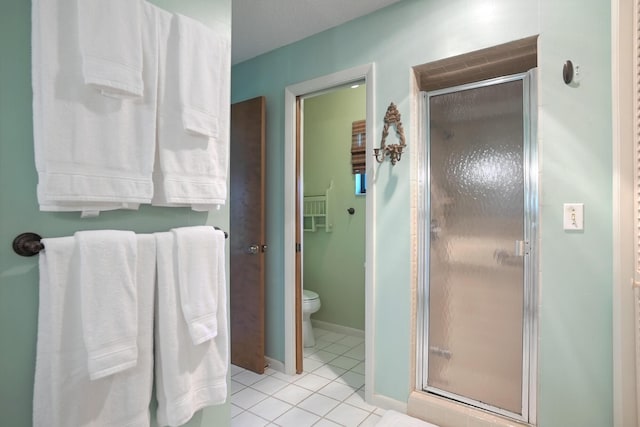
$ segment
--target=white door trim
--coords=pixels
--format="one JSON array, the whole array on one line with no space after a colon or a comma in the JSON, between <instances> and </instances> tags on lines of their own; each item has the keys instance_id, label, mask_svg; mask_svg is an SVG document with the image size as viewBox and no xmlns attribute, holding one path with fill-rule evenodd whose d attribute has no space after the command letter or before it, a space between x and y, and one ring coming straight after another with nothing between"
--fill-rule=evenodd
<instances>
[{"instance_id":1,"label":"white door trim","mask_svg":"<svg viewBox=\"0 0 640 427\"><path fill-rule=\"evenodd\" d=\"M318 92L355 81L364 79L366 83L366 154L373 153L375 131L374 120L375 93L374 86L374 64L366 64L285 87L285 127L284 131L285 141L284 199L285 203L284 234L284 294L285 372L289 374L295 373L295 242L296 208L295 203L296 181L296 97ZM373 299L374 279L374 257L375 241L374 226L375 222L374 213L375 188L374 181L374 169L369 155L366 168L368 185L366 199L366 217L365 234L366 238L365 259L365 336L366 345L365 356L367 361L365 375L367 400L369 400L374 389L373 384L374 361L373 357L374 305Z\"/></svg>"},{"instance_id":2,"label":"white door trim","mask_svg":"<svg viewBox=\"0 0 640 427\"><path fill-rule=\"evenodd\" d=\"M632 283L634 271L633 236L634 221L633 182L634 133L633 110L635 92L634 87L634 49L635 31L633 23L635 15L633 0L611 0L612 38L612 108L613 190L613 317L613 407L615 427L640 426L640 420L637 415L638 401L636 386L635 339Z\"/></svg>"}]
</instances>

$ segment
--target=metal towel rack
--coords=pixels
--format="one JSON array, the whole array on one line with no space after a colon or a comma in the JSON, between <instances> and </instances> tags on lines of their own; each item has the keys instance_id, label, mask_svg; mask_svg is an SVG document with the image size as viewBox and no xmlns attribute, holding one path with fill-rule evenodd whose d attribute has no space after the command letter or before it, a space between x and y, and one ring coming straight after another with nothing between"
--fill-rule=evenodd
<instances>
[{"instance_id":1,"label":"metal towel rack","mask_svg":"<svg viewBox=\"0 0 640 427\"><path fill-rule=\"evenodd\" d=\"M41 236L36 233L30 232L24 232L14 238L12 245L14 252L22 256L28 257L36 255L41 251L45 249L44 245L41 241ZM229 237L228 232L224 231L225 238ZM213 227L217 230L222 230L218 227Z\"/></svg>"}]
</instances>

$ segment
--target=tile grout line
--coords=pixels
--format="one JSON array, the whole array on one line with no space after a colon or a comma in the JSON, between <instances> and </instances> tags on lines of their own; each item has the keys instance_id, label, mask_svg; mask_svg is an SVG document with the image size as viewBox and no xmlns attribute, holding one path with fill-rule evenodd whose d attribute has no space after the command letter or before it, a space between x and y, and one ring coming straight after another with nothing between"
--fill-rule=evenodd
<instances>
[{"instance_id":1,"label":"tile grout line","mask_svg":"<svg viewBox=\"0 0 640 427\"><path fill-rule=\"evenodd\" d=\"M310 371L305 371L297 379L295 374L288 379L283 379L276 374L284 375L275 370L268 368L263 377L247 384L237 381L233 381L243 387L234 391L231 397L231 404L235 403L232 397L247 389L264 396L260 396L258 401L249 403L246 409L238 405L232 405L240 411L231 418L233 419L247 413L264 422L264 426L277 426L277 420L296 409L316 418L310 425L315 425L323 421L335 424L339 422L326 417L338 408L349 408L361 418L357 425L365 424L372 416L381 417L378 413L381 409L367 403L359 393L366 387L363 380L362 385L352 385L346 379L338 380L348 374L352 374L364 378L364 374L354 370L361 366L364 361L364 353L355 349L364 345L364 340L358 337L317 329L316 344L320 343L322 347L313 347L311 352L306 347L304 359L320 364ZM270 398L274 399L283 404L289 406L285 411L277 415L271 420L251 410ZM321 415L305 408L298 406L314 396L321 396L335 402L333 406ZM295 404L274 395L292 385L304 390L306 395L301 399L294 398ZM322 393L319 391L333 384L351 389L349 393L340 399ZM285 383L270 393L267 393L253 386L269 378ZM329 382L318 387L310 388L297 384L311 374ZM330 363L339 358L345 358L356 364L347 369ZM323 375L313 373L325 367L335 372L336 376L327 377ZM359 394L366 408L346 401ZM231 376L232 381L238 375L251 371L240 368L236 368L236 372ZM326 363L321 357L317 359L310 357L315 354L327 358ZM350 344L339 344L346 339ZM362 357L354 357L356 351ZM344 348L335 347L336 343ZM338 354L334 350L342 350ZM326 350L329 346L332 350ZM351 353L348 357L345 353ZM322 355L317 354L324 351Z\"/></svg>"}]
</instances>

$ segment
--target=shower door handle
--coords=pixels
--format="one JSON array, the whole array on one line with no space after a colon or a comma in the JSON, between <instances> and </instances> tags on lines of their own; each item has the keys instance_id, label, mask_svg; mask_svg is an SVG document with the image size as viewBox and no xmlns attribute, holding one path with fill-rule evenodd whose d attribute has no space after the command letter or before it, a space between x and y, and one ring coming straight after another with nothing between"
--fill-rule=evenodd
<instances>
[{"instance_id":1,"label":"shower door handle","mask_svg":"<svg viewBox=\"0 0 640 427\"><path fill-rule=\"evenodd\" d=\"M523 240L516 240L515 243L515 248L514 255L520 257L524 257L522 256L528 255L528 247L529 243Z\"/></svg>"}]
</instances>

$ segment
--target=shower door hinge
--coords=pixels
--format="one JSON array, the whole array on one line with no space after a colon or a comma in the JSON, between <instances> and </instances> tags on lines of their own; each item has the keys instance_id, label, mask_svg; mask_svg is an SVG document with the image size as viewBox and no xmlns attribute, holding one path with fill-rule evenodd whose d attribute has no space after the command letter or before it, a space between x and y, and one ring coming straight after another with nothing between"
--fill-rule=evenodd
<instances>
[{"instance_id":1,"label":"shower door hinge","mask_svg":"<svg viewBox=\"0 0 640 427\"><path fill-rule=\"evenodd\" d=\"M301 252L301 243L296 243L295 247L295 251L297 252Z\"/></svg>"}]
</instances>

